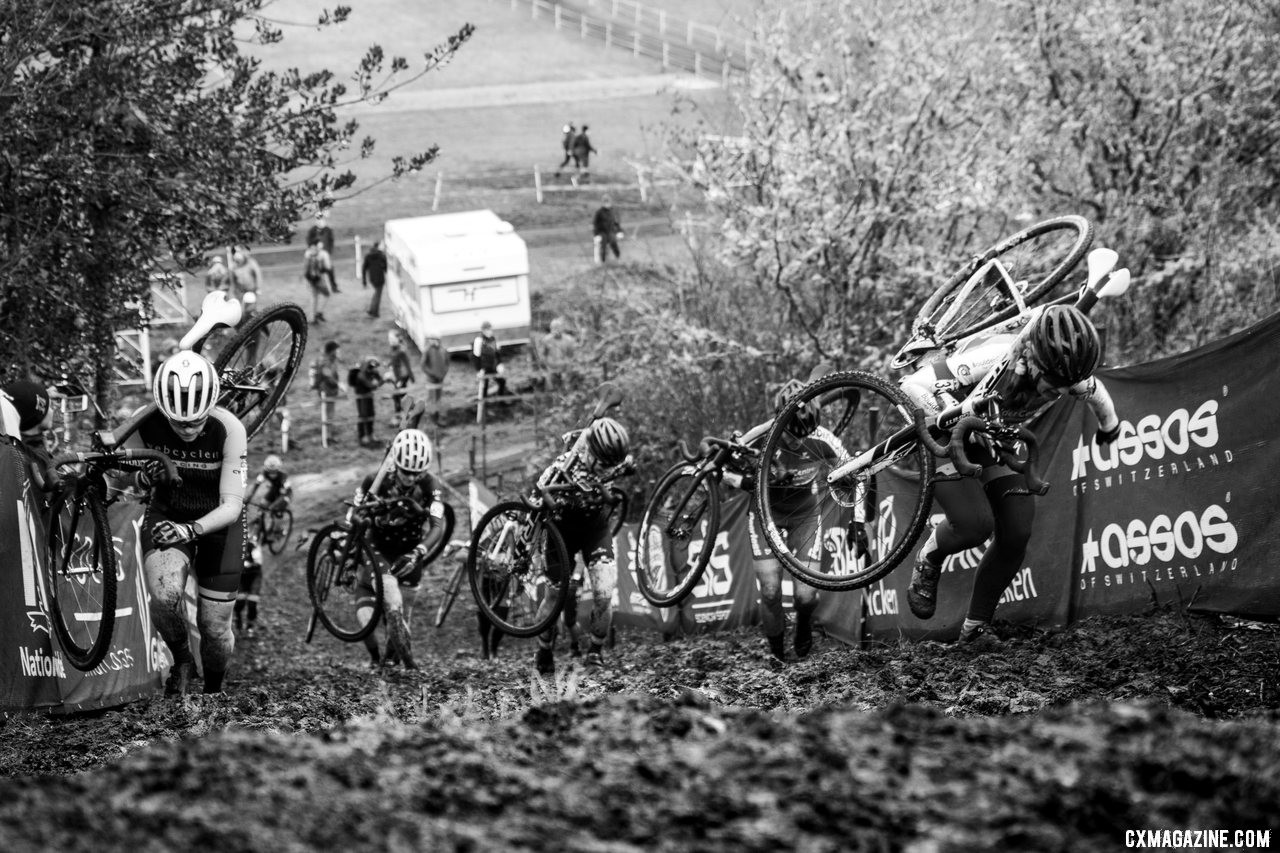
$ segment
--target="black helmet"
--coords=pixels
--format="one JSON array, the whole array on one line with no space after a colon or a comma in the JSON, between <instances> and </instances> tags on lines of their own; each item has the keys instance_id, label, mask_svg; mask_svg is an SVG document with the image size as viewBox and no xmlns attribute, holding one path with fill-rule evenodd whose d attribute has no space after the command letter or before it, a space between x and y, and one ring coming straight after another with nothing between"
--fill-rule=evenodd
<instances>
[{"instance_id":1,"label":"black helmet","mask_svg":"<svg viewBox=\"0 0 1280 853\"><path fill-rule=\"evenodd\" d=\"M818 428L819 416L819 409L816 400L810 400L796 410L788 421L786 428L793 436L802 438L812 434ZM775 416L780 413L787 404L798 395L805 386L802 382L793 378L787 381L778 391L774 398Z\"/></svg>"},{"instance_id":2,"label":"black helmet","mask_svg":"<svg viewBox=\"0 0 1280 853\"><path fill-rule=\"evenodd\" d=\"M629 453L629 437L625 428L613 418L604 417L596 421L588 428L587 445L590 452L604 467L613 467L625 461Z\"/></svg>"},{"instance_id":3,"label":"black helmet","mask_svg":"<svg viewBox=\"0 0 1280 853\"><path fill-rule=\"evenodd\" d=\"M1101 345L1096 329L1089 319L1074 306L1055 305L1047 308L1031 325L1028 338L1032 357L1045 379L1057 387L1073 385L1089 377L1097 369L1101 356Z\"/></svg>"}]
</instances>

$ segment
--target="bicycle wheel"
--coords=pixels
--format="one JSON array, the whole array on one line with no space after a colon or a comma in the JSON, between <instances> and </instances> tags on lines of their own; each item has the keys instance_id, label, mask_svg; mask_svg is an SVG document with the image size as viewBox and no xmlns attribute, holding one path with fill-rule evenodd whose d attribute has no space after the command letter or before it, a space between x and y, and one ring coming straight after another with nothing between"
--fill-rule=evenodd
<instances>
[{"instance_id":1,"label":"bicycle wheel","mask_svg":"<svg viewBox=\"0 0 1280 853\"><path fill-rule=\"evenodd\" d=\"M636 556L636 573L637 583L644 598L656 607L670 607L682 602L699 582L715 546L720 520L720 502L717 484L694 464L679 463L667 471L660 480L646 506L637 537Z\"/></svg>"},{"instance_id":2,"label":"bicycle wheel","mask_svg":"<svg viewBox=\"0 0 1280 853\"><path fill-rule=\"evenodd\" d=\"M456 599L461 589L462 583L467 572L467 561L460 561L450 577L443 590L443 596L437 610L434 625L437 629L442 626Z\"/></svg>"},{"instance_id":3,"label":"bicycle wheel","mask_svg":"<svg viewBox=\"0 0 1280 853\"><path fill-rule=\"evenodd\" d=\"M779 413L762 449L755 505L769 547L792 574L812 586L829 591L861 588L889 574L910 552L926 525L932 501L934 457L915 435L912 403L897 387L868 372L854 371L832 374L809 384ZM806 437L794 436L795 412L812 401L820 402L820 429ZM866 457L857 471L834 484L827 484L827 474L845 459ZM920 476L902 476L895 471L915 471Z\"/></svg>"},{"instance_id":4,"label":"bicycle wheel","mask_svg":"<svg viewBox=\"0 0 1280 853\"><path fill-rule=\"evenodd\" d=\"M542 632L555 621L567 600L573 565L557 528L541 510L532 509L519 501L500 502L486 512L475 527L467 561L467 569L472 592L481 611L499 630L516 637L532 637Z\"/></svg>"},{"instance_id":5,"label":"bicycle wheel","mask_svg":"<svg viewBox=\"0 0 1280 853\"><path fill-rule=\"evenodd\" d=\"M222 388L219 404L230 411L244 423L249 439L257 434L275 410L292 382L302 361L307 339L307 323L304 309L292 304L282 304L258 313L229 340L208 338L197 345L213 352L202 353L212 358L220 376Z\"/></svg>"},{"instance_id":6,"label":"bicycle wheel","mask_svg":"<svg viewBox=\"0 0 1280 853\"><path fill-rule=\"evenodd\" d=\"M381 617L383 608L383 589L381 572L371 571L374 596L372 616L362 622L357 610L357 600L360 596L359 581L362 569L376 566L364 542L354 543L355 553L349 555L348 531L338 524L329 524L316 534L309 549L307 565L307 582L309 595L319 621L338 639L349 642L361 640L375 629Z\"/></svg>"},{"instance_id":7,"label":"bicycle wheel","mask_svg":"<svg viewBox=\"0 0 1280 853\"><path fill-rule=\"evenodd\" d=\"M51 623L66 658L77 670L90 671L102 662L110 648L116 614L117 588L117 559L100 483L77 479L55 497L50 509L48 595Z\"/></svg>"},{"instance_id":8,"label":"bicycle wheel","mask_svg":"<svg viewBox=\"0 0 1280 853\"><path fill-rule=\"evenodd\" d=\"M1047 220L1033 225L1006 238L975 257L935 292L920 310L913 327L913 337L928 336L941 345L956 341L1017 316L1024 306L1032 306L1064 296L1077 288L1062 285L1068 275L1086 255L1093 238L1092 225L1082 217L1071 215ZM895 360L894 367L906 366Z\"/></svg>"},{"instance_id":9,"label":"bicycle wheel","mask_svg":"<svg viewBox=\"0 0 1280 853\"><path fill-rule=\"evenodd\" d=\"M293 523L293 515L290 509L285 509L273 514L275 518L275 524L269 527L265 538L268 550L274 555L279 555L284 551L292 531Z\"/></svg>"}]
</instances>

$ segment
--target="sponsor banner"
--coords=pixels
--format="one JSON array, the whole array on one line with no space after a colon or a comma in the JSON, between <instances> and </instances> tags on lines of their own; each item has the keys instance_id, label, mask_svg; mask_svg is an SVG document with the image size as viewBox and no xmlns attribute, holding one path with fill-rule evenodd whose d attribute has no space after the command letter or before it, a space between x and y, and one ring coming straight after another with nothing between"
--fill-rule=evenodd
<instances>
[{"instance_id":1,"label":"sponsor banner","mask_svg":"<svg viewBox=\"0 0 1280 853\"><path fill-rule=\"evenodd\" d=\"M0 711L46 709L58 712L85 711L122 704L159 689L168 663L167 651L150 623L145 586L141 577L138 529L142 512L140 505L118 502L108 509L118 561L116 619L111 646L104 661L91 672L81 672L67 663L52 631L46 594L49 568L44 525L26 473L24 457L6 443L0 449L0 542L17 542L19 547L7 552L18 569L3 572L5 589L0 596Z\"/></svg>"}]
</instances>

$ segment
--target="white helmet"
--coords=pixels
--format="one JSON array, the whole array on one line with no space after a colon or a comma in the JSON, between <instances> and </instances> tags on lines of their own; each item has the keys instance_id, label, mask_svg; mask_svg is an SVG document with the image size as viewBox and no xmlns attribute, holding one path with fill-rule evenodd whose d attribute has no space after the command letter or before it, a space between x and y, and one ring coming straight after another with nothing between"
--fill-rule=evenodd
<instances>
[{"instance_id":1,"label":"white helmet","mask_svg":"<svg viewBox=\"0 0 1280 853\"><path fill-rule=\"evenodd\" d=\"M181 351L165 359L155 374L153 385L153 397L160 411L171 421L183 423L197 422L207 417L216 405L220 391L219 377L212 363L202 355L191 351Z\"/></svg>"},{"instance_id":2,"label":"white helmet","mask_svg":"<svg viewBox=\"0 0 1280 853\"><path fill-rule=\"evenodd\" d=\"M278 471L283 467L283 463L279 455L271 454L264 459L263 466L265 470L273 472Z\"/></svg>"},{"instance_id":3,"label":"white helmet","mask_svg":"<svg viewBox=\"0 0 1280 853\"><path fill-rule=\"evenodd\" d=\"M418 429L405 429L398 433L392 443L390 454L394 465L401 471L417 474L427 471L432 461L432 448L430 440L426 433Z\"/></svg>"}]
</instances>

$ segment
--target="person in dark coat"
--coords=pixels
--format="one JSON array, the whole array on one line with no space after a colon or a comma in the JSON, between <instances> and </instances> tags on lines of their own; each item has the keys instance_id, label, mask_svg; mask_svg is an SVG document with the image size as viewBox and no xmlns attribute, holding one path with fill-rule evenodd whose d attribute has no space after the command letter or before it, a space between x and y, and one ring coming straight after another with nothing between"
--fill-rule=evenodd
<instances>
[{"instance_id":1,"label":"person in dark coat","mask_svg":"<svg viewBox=\"0 0 1280 853\"><path fill-rule=\"evenodd\" d=\"M562 129L563 136L562 138L563 158L554 175L558 178L563 170L572 160L576 163L573 152L573 144L576 137L576 129L574 124L568 123Z\"/></svg>"},{"instance_id":2,"label":"person in dark coat","mask_svg":"<svg viewBox=\"0 0 1280 853\"><path fill-rule=\"evenodd\" d=\"M374 244L365 257L362 263L362 281L364 286L374 288L367 314L372 318L378 318L380 314L380 305L388 264L386 256L382 248L382 243L379 241Z\"/></svg>"},{"instance_id":3,"label":"person in dark coat","mask_svg":"<svg viewBox=\"0 0 1280 853\"><path fill-rule=\"evenodd\" d=\"M611 197L605 194L601 206L593 216L593 237L596 263L605 263L608 253L611 249L616 259L621 257L618 240L624 236L619 218L612 208Z\"/></svg>"},{"instance_id":4,"label":"person in dark coat","mask_svg":"<svg viewBox=\"0 0 1280 853\"><path fill-rule=\"evenodd\" d=\"M587 132L589 127L584 124L581 132L573 139L572 150L577 170L577 177L585 181L589 181L589 159L591 153L597 153L591 143Z\"/></svg>"},{"instance_id":5,"label":"person in dark coat","mask_svg":"<svg viewBox=\"0 0 1280 853\"><path fill-rule=\"evenodd\" d=\"M450 366L449 353L442 343L441 334L432 328L425 333L423 356L421 366L428 386L426 397L433 405L433 418L437 425L440 421L440 406L442 398L442 386L445 381Z\"/></svg>"},{"instance_id":6,"label":"person in dark coat","mask_svg":"<svg viewBox=\"0 0 1280 853\"><path fill-rule=\"evenodd\" d=\"M375 392L385 382L380 370L380 360L371 356L363 359L359 368L353 371L351 377L351 385L354 392L357 411L357 432L360 445L375 445L374 429L376 420L375 403Z\"/></svg>"},{"instance_id":7,"label":"person in dark coat","mask_svg":"<svg viewBox=\"0 0 1280 853\"><path fill-rule=\"evenodd\" d=\"M401 412L404 398L406 394L405 388L416 381L410 359L405 349L403 339L399 331L394 330L389 333L391 350L390 363L393 385L396 390L392 394L394 409L397 414Z\"/></svg>"},{"instance_id":8,"label":"person in dark coat","mask_svg":"<svg viewBox=\"0 0 1280 853\"><path fill-rule=\"evenodd\" d=\"M480 334L473 340L471 359L477 374L477 378L483 380L482 396L489 396L490 379L494 381L495 393L500 396L506 394L506 383L499 345L493 332L492 324L487 320L482 322Z\"/></svg>"}]
</instances>

